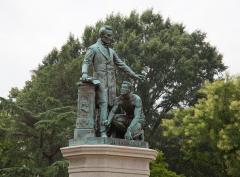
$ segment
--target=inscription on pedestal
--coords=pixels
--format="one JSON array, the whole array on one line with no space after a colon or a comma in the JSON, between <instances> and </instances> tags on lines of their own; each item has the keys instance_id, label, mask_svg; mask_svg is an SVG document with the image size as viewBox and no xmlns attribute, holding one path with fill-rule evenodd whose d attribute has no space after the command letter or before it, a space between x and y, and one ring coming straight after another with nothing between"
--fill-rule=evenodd
<instances>
[{"instance_id":1,"label":"inscription on pedestal","mask_svg":"<svg viewBox=\"0 0 240 177\"><path fill-rule=\"evenodd\" d=\"M133 140L120 139L116 138L94 137L88 137L83 141L79 139L73 140L70 141L70 145L79 145L86 144L90 145L95 144L107 144L111 145L126 146L136 147L147 148L149 147L148 143L143 141Z\"/></svg>"}]
</instances>

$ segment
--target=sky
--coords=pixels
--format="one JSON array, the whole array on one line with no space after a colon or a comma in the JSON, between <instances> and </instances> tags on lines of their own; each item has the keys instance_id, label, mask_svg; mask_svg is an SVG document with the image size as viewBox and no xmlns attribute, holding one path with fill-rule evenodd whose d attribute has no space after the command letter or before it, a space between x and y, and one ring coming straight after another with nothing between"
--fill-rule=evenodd
<instances>
[{"instance_id":1,"label":"sky","mask_svg":"<svg viewBox=\"0 0 240 177\"><path fill-rule=\"evenodd\" d=\"M36 69L46 55L55 47L60 48L66 41L70 33L77 37L81 38L84 28L88 25L93 25L99 20L103 19L108 15L112 13L119 13L127 17L133 9L140 13L147 9L152 8L155 13L160 13L164 19L169 18L174 22L181 23L185 26L187 31L192 32L196 30L201 30L207 34L207 41L217 48L219 52L223 55L223 62L228 68L227 72L233 75L240 73L240 0L20 0L0 0L0 97L7 97L10 89L13 87L23 88L26 81L31 79L31 71Z\"/></svg>"}]
</instances>

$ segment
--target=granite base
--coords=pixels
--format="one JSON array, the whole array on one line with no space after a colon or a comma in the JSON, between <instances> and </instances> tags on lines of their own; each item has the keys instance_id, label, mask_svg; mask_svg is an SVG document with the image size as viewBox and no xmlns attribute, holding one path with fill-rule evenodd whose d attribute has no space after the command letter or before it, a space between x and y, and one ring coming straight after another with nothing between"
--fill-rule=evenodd
<instances>
[{"instance_id":1,"label":"granite base","mask_svg":"<svg viewBox=\"0 0 240 177\"><path fill-rule=\"evenodd\" d=\"M149 169L149 163L156 158L157 152L154 150L146 148L133 147L110 145L105 144L103 145L81 145L62 148L61 147L61 151L63 155L69 162L69 166L68 170L69 174L69 177L149 177L150 172Z\"/></svg>"}]
</instances>

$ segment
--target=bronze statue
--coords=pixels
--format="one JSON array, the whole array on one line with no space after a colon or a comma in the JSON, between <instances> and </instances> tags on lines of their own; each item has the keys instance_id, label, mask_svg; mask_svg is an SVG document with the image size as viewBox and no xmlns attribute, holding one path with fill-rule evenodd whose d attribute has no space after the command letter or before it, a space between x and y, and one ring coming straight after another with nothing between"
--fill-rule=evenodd
<instances>
[{"instance_id":1,"label":"bronze statue","mask_svg":"<svg viewBox=\"0 0 240 177\"><path fill-rule=\"evenodd\" d=\"M142 103L141 98L137 95L132 93L131 90L132 84L126 81L123 81L122 86L121 84L120 96L116 98L113 108L112 108L110 114L109 112L108 120L105 121L105 125L109 127L110 134L112 134L112 137L117 138L124 138L130 140L144 140L144 132L143 130L145 119L142 108ZM123 115L121 111L125 112Z\"/></svg>"},{"instance_id":2,"label":"bronze statue","mask_svg":"<svg viewBox=\"0 0 240 177\"><path fill-rule=\"evenodd\" d=\"M99 107L100 121L100 129L101 137L107 137L106 133L106 129L104 123L107 119L108 113L108 109L113 106L114 100L116 97L116 85L115 70L114 65L126 72L129 75L134 78L143 79L143 76L132 71L130 67L129 67L119 58L117 54L110 46L113 41L112 34L112 28L109 26L104 26L100 28L99 33L100 37L97 42L89 47L87 51L83 62L82 69L82 79L83 81L88 79L88 69L91 64L93 67L93 78L100 81L100 86L96 89L97 105Z\"/></svg>"}]
</instances>

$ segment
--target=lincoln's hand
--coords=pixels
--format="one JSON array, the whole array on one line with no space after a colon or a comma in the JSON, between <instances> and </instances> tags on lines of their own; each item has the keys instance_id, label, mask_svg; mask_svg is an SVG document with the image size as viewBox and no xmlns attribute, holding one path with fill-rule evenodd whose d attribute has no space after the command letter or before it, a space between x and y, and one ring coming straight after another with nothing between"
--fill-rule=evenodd
<instances>
[{"instance_id":1,"label":"lincoln's hand","mask_svg":"<svg viewBox=\"0 0 240 177\"><path fill-rule=\"evenodd\" d=\"M87 80L88 76L88 74L87 73L83 73L82 76L81 80L82 79L83 80Z\"/></svg>"},{"instance_id":2,"label":"lincoln's hand","mask_svg":"<svg viewBox=\"0 0 240 177\"><path fill-rule=\"evenodd\" d=\"M135 74L134 77L142 81L145 79L145 76L141 74Z\"/></svg>"},{"instance_id":3,"label":"lincoln's hand","mask_svg":"<svg viewBox=\"0 0 240 177\"><path fill-rule=\"evenodd\" d=\"M109 127L110 127L111 123L110 120L106 120L103 122L104 126Z\"/></svg>"}]
</instances>

